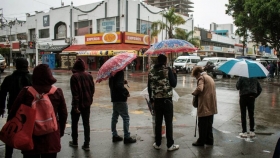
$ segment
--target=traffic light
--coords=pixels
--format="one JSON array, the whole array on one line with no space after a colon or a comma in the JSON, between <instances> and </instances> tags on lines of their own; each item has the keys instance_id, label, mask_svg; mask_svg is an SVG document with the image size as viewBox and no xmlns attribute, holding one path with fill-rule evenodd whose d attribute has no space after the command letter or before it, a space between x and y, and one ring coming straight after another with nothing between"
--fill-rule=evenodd
<instances>
[{"instance_id":1,"label":"traffic light","mask_svg":"<svg viewBox=\"0 0 280 158\"><path fill-rule=\"evenodd\" d=\"M30 49L35 49L36 47L35 46L35 42L31 41L30 42L29 40L28 45Z\"/></svg>"}]
</instances>

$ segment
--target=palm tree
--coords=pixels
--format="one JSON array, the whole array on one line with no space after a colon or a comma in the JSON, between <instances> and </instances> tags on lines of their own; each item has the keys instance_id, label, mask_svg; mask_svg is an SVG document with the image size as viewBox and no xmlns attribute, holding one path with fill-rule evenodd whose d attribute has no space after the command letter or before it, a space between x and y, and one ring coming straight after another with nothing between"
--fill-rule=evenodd
<instances>
[{"instance_id":1,"label":"palm tree","mask_svg":"<svg viewBox=\"0 0 280 158\"><path fill-rule=\"evenodd\" d=\"M172 7L167 11L169 12L162 13L161 12L162 16L166 18L166 23L162 21L159 20L152 23L151 27L152 29L152 36L156 36L162 31L166 29L168 34L168 38L174 38L173 29L174 31L174 26L178 26L186 23L186 22L180 15L176 14L175 15L175 11L174 7Z\"/></svg>"},{"instance_id":2,"label":"palm tree","mask_svg":"<svg viewBox=\"0 0 280 158\"><path fill-rule=\"evenodd\" d=\"M175 31L175 38L185 40L191 43L198 48L200 48L200 40L197 38L192 38L193 32L195 31L190 31L188 32L183 29L179 28L176 28Z\"/></svg>"}]
</instances>

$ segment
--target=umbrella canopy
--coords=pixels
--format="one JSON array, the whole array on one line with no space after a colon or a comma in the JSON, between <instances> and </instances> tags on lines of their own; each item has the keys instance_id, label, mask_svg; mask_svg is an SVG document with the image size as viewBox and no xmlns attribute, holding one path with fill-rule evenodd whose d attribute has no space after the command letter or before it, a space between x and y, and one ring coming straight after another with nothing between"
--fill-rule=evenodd
<instances>
[{"instance_id":1,"label":"umbrella canopy","mask_svg":"<svg viewBox=\"0 0 280 158\"><path fill-rule=\"evenodd\" d=\"M184 40L176 39L168 39L160 42L156 43L151 47L143 54L147 55L156 54L166 53L170 53L175 52L173 53L182 52L193 52L198 49L195 46L188 42Z\"/></svg>"},{"instance_id":2,"label":"umbrella canopy","mask_svg":"<svg viewBox=\"0 0 280 158\"><path fill-rule=\"evenodd\" d=\"M226 62L217 69L220 70L230 75L235 75L249 78L258 77L266 77L268 74L269 73L267 69L260 63L255 61L244 59L233 59Z\"/></svg>"},{"instance_id":3,"label":"umbrella canopy","mask_svg":"<svg viewBox=\"0 0 280 158\"><path fill-rule=\"evenodd\" d=\"M105 80L112 76L113 76L118 72L122 70L129 64L137 57L136 54L132 53L121 53L111 58L105 62L99 70L97 75L96 82L100 83L103 80Z\"/></svg>"}]
</instances>

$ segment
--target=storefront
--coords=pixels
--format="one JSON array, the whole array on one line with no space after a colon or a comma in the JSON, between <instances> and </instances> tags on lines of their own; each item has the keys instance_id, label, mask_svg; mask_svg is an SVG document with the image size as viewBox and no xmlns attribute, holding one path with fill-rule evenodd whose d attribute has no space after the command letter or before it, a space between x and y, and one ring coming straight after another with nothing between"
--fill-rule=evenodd
<instances>
[{"instance_id":1,"label":"storefront","mask_svg":"<svg viewBox=\"0 0 280 158\"><path fill-rule=\"evenodd\" d=\"M132 33L128 32L112 32L108 33L89 34L85 35L85 45L73 45L63 50L63 53L76 53L78 58L83 59L86 63L86 69L91 70L97 70L101 67L103 63L111 57L120 53L135 53L137 56L135 68L136 70L140 70L145 69L148 62L147 56L143 55L145 50L149 49L149 39L148 35ZM153 38L152 44L157 41L157 38Z\"/></svg>"},{"instance_id":2,"label":"storefront","mask_svg":"<svg viewBox=\"0 0 280 158\"><path fill-rule=\"evenodd\" d=\"M39 49L38 63L48 64L51 69L55 69L60 68L62 64L61 65L61 60L59 60L61 55L60 54L62 51L64 49L70 45L51 45L53 46L47 45L40 45L38 49Z\"/></svg>"}]
</instances>

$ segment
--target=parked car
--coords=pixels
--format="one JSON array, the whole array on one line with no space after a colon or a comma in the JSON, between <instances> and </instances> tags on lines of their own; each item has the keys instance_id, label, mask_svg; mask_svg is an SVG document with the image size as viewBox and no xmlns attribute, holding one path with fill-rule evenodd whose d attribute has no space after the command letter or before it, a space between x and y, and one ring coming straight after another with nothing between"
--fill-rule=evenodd
<instances>
[{"instance_id":1,"label":"parked car","mask_svg":"<svg viewBox=\"0 0 280 158\"><path fill-rule=\"evenodd\" d=\"M215 66L213 73L213 76L217 78L220 78L225 77L229 78L233 76L229 75L227 75L227 74L220 70L218 70L219 67L223 65L226 61L223 61L219 63ZM219 74L219 77L218 76ZM223 77L220 77L221 76Z\"/></svg>"},{"instance_id":2,"label":"parked car","mask_svg":"<svg viewBox=\"0 0 280 158\"><path fill-rule=\"evenodd\" d=\"M0 54L0 71L3 72L4 72L4 71L6 68L6 61L4 57Z\"/></svg>"},{"instance_id":3,"label":"parked car","mask_svg":"<svg viewBox=\"0 0 280 158\"><path fill-rule=\"evenodd\" d=\"M181 71L185 71L186 73L190 73L192 71L192 67L198 62L201 61L200 57L198 56L180 56L174 61L173 65L174 69L176 69L177 72Z\"/></svg>"}]
</instances>

